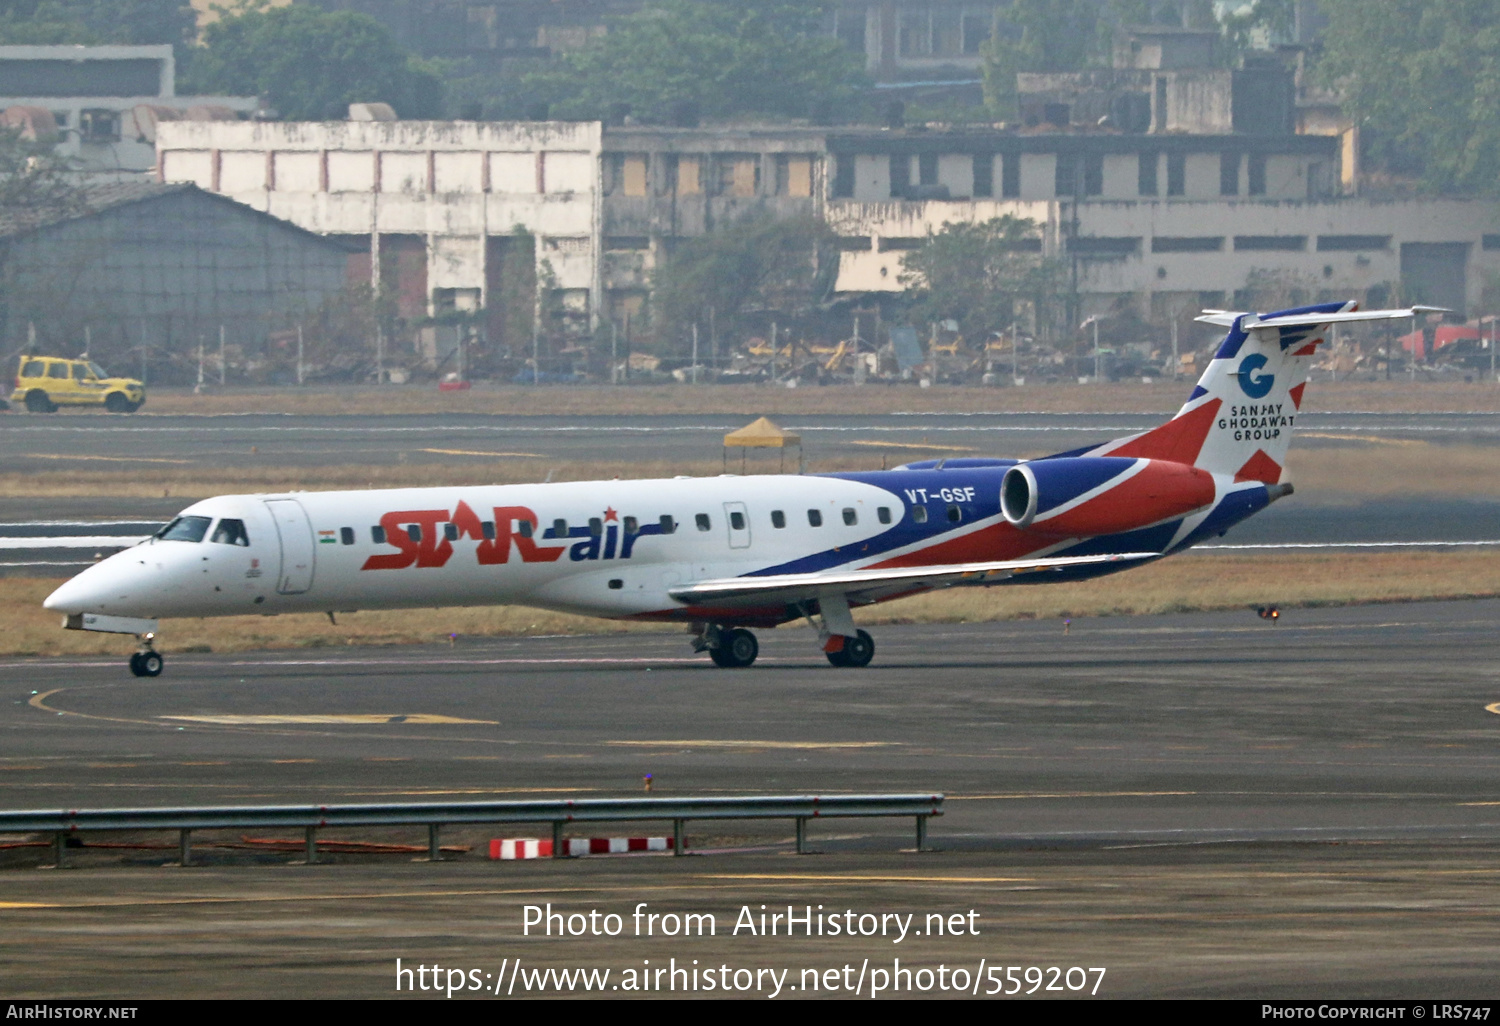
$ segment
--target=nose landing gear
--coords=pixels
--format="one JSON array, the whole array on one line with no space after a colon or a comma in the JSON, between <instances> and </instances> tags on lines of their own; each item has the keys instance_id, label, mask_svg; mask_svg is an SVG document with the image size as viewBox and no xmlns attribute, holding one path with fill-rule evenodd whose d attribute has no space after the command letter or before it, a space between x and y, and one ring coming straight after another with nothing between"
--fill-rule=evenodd
<instances>
[{"instance_id":1,"label":"nose landing gear","mask_svg":"<svg viewBox=\"0 0 1500 1026\"><path fill-rule=\"evenodd\" d=\"M137 677L156 677L161 674L164 666L164 659L154 648L154 633L137 637L141 645L141 650L130 656L129 667L133 675Z\"/></svg>"}]
</instances>

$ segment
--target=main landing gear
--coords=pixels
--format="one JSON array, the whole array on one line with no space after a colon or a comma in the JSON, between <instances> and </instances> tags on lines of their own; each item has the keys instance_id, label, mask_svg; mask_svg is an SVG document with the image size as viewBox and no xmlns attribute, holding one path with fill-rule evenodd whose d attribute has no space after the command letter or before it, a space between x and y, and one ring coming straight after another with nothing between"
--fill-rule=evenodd
<instances>
[{"instance_id":1,"label":"main landing gear","mask_svg":"<svg viewBox=\"0 0 1500 1026\"><path fill-rule=\"evenodd\" d=\"M161 674L164 666L164 659L154 648L154 634L146 634L137 638L142 648L130 657L129 666L133 675L137 677L156 677Z\"/></svg>"},{"instance_id":2,"label":"main landing gear","mask_svg":"<svg viewBox=\"0 0 1500 1026\"><path fill-rule=\"evenodd\" d=\"M874 653L874 642L870 635L863 630L857 630L854 636L831 636L825 643L824 653L829 663L837 667L863 668L872 661ZM841 646L834 651L827 646L836 642L842 642Z\"/></svg>"},{"instance_id":3,"label":"main landing gear","mask_svg":"<svg viewBox=\"0 0 1500 1026\"><path fill-rule=\"evenodd\" d=\"M745 668L753 664L758 655L758 642L753 633L743 628L726 628L715 625L704 625L697 633L693 645L695 652L707 651L715 664L722 668Z\"/></svg>"}]
</instances>

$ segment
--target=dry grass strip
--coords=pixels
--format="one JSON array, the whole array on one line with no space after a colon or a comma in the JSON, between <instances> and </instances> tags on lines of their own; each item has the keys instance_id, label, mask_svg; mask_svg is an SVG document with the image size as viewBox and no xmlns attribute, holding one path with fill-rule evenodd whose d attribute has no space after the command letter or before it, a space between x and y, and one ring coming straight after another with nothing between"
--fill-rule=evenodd
<instances>
[{"instance_id":1,"label":"dry grass strip","mask_svg":"<svg viewBox=\"0 0 1500 1026\"><path fill-rule=\"evenodd\" d=\"M908 599L861 611L857 617L863 624L980 622L1040 618L1074 618L1248 608L1273 602L1283 609L1312 606L1500 596L1500 553L1489 550L1405 550L1331 554L1239 554L1190 553L1089 583L954 590ZM167 653L340 647L350 645L448 644L450 632L466 638L682 630L674 626L630 624L513 607L346 613L335 627L321 614L167 621L162 644ZM34 656L120 654L131 648L129 638L60 630L60 617L41 608L40 602L59 581L0 577L0 618L9 627L0 640L0 654Z\"/></svg>"}]
</instances>

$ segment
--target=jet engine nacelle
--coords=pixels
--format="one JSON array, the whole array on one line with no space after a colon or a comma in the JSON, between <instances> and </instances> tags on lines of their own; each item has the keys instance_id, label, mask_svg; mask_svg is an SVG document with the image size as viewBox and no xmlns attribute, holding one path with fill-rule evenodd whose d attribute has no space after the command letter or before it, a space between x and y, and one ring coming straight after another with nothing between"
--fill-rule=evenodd
<instances>
[{"instance_id":1,"label":"jet engine nacelle","mask_svg":"<svg viewBox=\"0 0 1500 1026\"><path fill-rule=\"evenodd\" d=\"M1217 493L1212 475L1195 467L1170 461L1113 457L1077 457L1034 461L1013 466L1001 481L1001 511L1008 522L1029 532L1064 537L1088 537L1129 531L1192 513L1211 505Z\"/></svg>"}]
</instances>

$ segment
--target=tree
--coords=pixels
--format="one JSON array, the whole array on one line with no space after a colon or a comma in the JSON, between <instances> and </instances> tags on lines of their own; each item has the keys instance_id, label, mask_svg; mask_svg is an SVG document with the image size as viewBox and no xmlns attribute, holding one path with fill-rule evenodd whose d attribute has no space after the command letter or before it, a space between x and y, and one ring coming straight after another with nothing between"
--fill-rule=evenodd
<instances>
[{"instance_id":1,"label":"tree","mask_svg":"<svg viewBox=\"0 0 1500 1026\"><path fill-rule=\"evenodd\" d=\"M717 118L751 115L806 117L812 104L833 105L851 98L863 82L862 58L819 31L827 0L649 0L643 10L613 21L608 33L528 78L528 83L549 106L552 116L594 119L614 118L627 113L642 121L662 123L691 119L694 114Z\"/></svg>"},{"instance_id":2,"label":"tree","mask_svg":"<svg viewBox=\"0 0 1500 1026\"><path fill-rule=\"evenodd\" d=\"M708 326L711 316L721 331L744 333L770 317L794 318L805 315L830 294L839 268L835 234L824 222L813 217L779 220L757 216L714 233L685 240L655 277L652 303L653 327L661 354L685 354L693 323Z\"/></svg>"},{"instance_id":3,"label":"tree","mask_svg":"<svg viewBox=\"0 0 1500 1026\"><path fill-rule=\"evenodd\" d=\"M123 43L128 44L182 44L195 36L195 15L191 7L180 0L9 0L0 18L0 43L18 45Z\"/></svg>"},{"instance_id":4,"label":"tree","mask_svg":"<svg viewBox=\"0 0 1500 1026\"><path fill-rule=\"evenodd\" d=\"M1371 166L1391 172L1417 174L1428 189L1444 192L1469 192L1500 196L1500 33L1500 7L1491 0L1319 0L1329 20L1320 72L1326 83L1344 92L1346 109L1365 129L1366 155Z\"/></svg>"},{"instance_id":5,"label":"tree","mask_svg":"<svg viewBox=\"0 0 1500 1026\"><path fill-rule=\"evenodd\" d=\"M983 340L991 331L1002 330L1017 316L1016 306L1025 300L1034 304L1039 316L1058 291L1060 265L1039 255L1040 225L1029 219L1006 215L979 223L949 223L938 233L930 234L921 247L906 254L899 281L908 292L911 318L919 323L950 319L958 321L961 333L971 340Z\"/></svg>"},{"instance_id":6,"label":"tree","mask_svg":"<svg viewBox=\"0 0 1500 1026\"><path fill-rule=\"evenodd\" d=\"M403 117L440 117L443 97L442 83L434 71L402 50L379 22L369 16L349 11L326 12L304 4L267 9L251 4L207 26L203 34L204 47L193 56L189 90L207 94L247 94L264 96L283 117L293 120L343 119L351 102L387 102Z\"/></svg>"}]
</instances>

